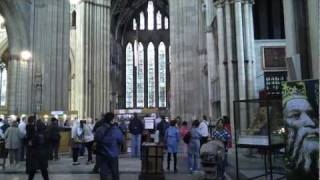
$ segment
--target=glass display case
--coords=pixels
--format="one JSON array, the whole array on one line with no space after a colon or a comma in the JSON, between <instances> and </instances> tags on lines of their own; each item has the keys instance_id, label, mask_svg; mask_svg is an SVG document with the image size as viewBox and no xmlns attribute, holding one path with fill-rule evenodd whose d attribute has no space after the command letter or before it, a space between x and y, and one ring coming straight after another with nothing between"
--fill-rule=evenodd
<instances>
[{"instance_id":1,"label":"glass display case","mask_svg":"<svg viewBox=\"0 0 320 180\"><path fill-rule=\"evenodd\" d=\"M242 100L238 101L234 101L234 126L235 130L234 132L236 152L236 157L237 175L239 178L239 151L241 155L246 154L245 156L248 157L255 153L255 155L260 154L264 157L264 167L265 171L263 175L258 175L249 179L254 179L263 176L268 176L272 179L273 170L272 159L272 155L276 152L285 147L285 127L282 112L282 104L281 100ZM244 148L240 151L239 148Z\"/></svg>"}]
</instances>

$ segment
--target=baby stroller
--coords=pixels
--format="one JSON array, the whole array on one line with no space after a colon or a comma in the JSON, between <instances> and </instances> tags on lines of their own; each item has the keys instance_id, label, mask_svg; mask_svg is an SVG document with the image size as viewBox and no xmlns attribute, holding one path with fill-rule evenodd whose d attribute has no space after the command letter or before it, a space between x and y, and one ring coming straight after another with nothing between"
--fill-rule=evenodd
<instances>
[{"instance_id":1,"label":"baby stroller","mask_svg":"<svg viewBox=\"0 0 320 180\"><path fill-rule=\"evenodd\" d=\"M205 172L204 179L207 180L223 180L224 178L224 172L225 160L224 162L225 152L224 145L221 141L213 140L203 145L200 150L200 157L203 170Z\"/></svg>"}]
</instances>

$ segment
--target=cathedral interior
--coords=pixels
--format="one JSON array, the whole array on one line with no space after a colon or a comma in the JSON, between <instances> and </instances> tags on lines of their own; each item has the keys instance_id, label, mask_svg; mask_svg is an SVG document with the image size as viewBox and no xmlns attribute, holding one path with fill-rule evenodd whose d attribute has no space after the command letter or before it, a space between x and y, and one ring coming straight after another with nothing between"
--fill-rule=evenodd
<instances>
[{"instance_id":1,"label":"cathedral interior","mask_svg":"<svg viewBox=\"0 0 320 180\"><path fill-rule=\"evenodd\" d=\"M156 124L158 119L164 117L170 122L176 120L178 129L184 120L190 128L193 121L207 119L210 140L220 119L228 119L231 138L227 166L224 175L226 179L281 178L281 174L271 175L278 169L271 166L282 166L285 179L294 179L295 175L285 174L291 168L311 179L319 179L319 162L314 164L314 156L319 153L319 120L320 34L320 0L0 0L0 120L16 121L33 115L47 123L54 116L61 125L79 120L100 120L104 113L113 112L120 123L129 124L130 119L136 114L142 119L148 135L155 141L158 130ZM60 152L66 157L49 164L50 179L99 179L98 175L90 174L91 166L69 167L69 158L72 130L63 130L61 135ZM198 173L188 173L188 160L182 138L178 155L178 174L164 172L166 179L184 178L189 179L198 179L207 174L203 166ZM119 161L120 179L142 179L140 159L132 159L123 154ZM1 170L2 151L0 135L0 179L16 180L25 179L23 163L16 167ZM303 138L316 136L317 142ZM308 114L298 109L307 107ZM258 167L251 169L258 160ZM293 118L303 123L294 123ZM257 143L266 140L266 145ZM299 131L300 125L306 132ZM127 145L130 150L130 136ZM307 115L310 121L304 120ZM290 108L296 112L291 114ZM265 172L264 177L258 175ZM152 128L146 128L151 123Z\"/></svg>"}]
</instances>

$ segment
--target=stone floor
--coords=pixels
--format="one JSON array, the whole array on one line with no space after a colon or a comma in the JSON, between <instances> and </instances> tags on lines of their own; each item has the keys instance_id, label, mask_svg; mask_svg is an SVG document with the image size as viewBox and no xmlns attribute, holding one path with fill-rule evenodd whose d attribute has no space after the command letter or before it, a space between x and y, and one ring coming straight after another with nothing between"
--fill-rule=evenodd
<instances>
[{"instance_id":1,"label":"stone floor","mask_svg":"<svg viewBox=\"0 0 320 180\"><path fill-rule=\"evenodd\" d=\"M49 161L49 172L51 180L60 180L64 179L71 180L94 180L99 179L99 176L91 173L93 165L86 165L86 159L82 157L79 161L81 164L77 166L73 166L71 157L68 155L64 155L57 161ZM264 173L264 165L263 156L257 153L253 153L253 156L248 157L245 149L239 152L239 175L240 179L247 179ZM141 167L141 163L140 159L127 157L129 155L122 155L119 161L119 168L121 175L121 180L134 180L138 179L139 174ZM169 172L165 172L166 180L179 180L180 178L184 180L198 180L203 179L203 172L198 172L190 175L187 165L187 158L185 154L179 152L178 157L178 168L179 172L175 174L171 171ZM15 167L8 167L4 170L0 169L0 180L24 180L28 177L24 174L25 168L25 163L23 162ZM236 179L236 168L235 153L233 149L231 149L228 154L228 166L226 170L227 180L232 179ZM283 172L281 169L283 166L282 156L277 156L273 158L274 169L272 170ZM42 179L38 174L34 180ZM256 179L261 180L266 179L266 177L264 176ZM274 175L274 179L281 177L280 175ZM166 158L163 165L166 165Z\"/></svg>"}]
</instances>

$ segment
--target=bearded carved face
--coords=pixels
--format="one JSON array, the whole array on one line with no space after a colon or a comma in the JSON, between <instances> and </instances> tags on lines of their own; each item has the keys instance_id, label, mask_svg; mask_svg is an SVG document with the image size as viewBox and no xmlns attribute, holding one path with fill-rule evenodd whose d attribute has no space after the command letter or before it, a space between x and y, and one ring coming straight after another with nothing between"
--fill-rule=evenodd
<instances>
[{"instance_id":1,"label":"bearded carved face","mask_svg":"<svg viewBox=\"0 0 320 180\"><path fill-rule=\"evenodd\" d=\"M312 165L312 164L317 166L318 161L317 158L314 158L319 151L319 130L318 121L310 104L307 100L303 99L293 99L288 101L285 107L284 111L285 119L287 124L288 130L288 145L287 149L289 154L289 160L292 165L294 169L303 168L307 173Z\"/></svg>"}]
</instances>

